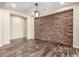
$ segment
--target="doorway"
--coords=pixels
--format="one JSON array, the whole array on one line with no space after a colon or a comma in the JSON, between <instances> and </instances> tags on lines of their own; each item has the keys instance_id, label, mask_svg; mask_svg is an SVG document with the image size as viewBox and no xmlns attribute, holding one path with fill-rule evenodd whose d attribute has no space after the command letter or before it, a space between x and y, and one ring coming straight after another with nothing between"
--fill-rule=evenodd
<instances>
[{"instance_id":1,"label":"doorway","mask_svg":"<svg viewBox=\"0 0 79 59\"><path fill-rule=\"evenodd\" d=\"M26 37L26 18L22 17L18 15L12 15L11 13L10 24L10 39L15 39L22 38Z\"/></svg>"}]
</instances>

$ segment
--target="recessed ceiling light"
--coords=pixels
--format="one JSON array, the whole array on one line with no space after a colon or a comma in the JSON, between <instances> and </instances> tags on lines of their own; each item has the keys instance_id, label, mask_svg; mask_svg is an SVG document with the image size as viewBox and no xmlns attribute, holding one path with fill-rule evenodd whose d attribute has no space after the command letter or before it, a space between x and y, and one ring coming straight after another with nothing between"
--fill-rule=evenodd
<instances>
[{"instance_id":1,"label":"recessed ceiling light","mask_svg":"<svg viewBox=\"0 0 79 59\"><path fill-rule=\"evenodd\" d=\"M65 3L64 2L60 2L61 5Z\"/></svg>"},{"instance_id":2,"label":"recessed ceiling light","mask_svg":"<svg viewBox=\"0 0 79 59\"><path fill-rule=\"evenodd\" d=\"M12 6L14 8L17 6L13 3Z\"/></svg>"}]
</instances>

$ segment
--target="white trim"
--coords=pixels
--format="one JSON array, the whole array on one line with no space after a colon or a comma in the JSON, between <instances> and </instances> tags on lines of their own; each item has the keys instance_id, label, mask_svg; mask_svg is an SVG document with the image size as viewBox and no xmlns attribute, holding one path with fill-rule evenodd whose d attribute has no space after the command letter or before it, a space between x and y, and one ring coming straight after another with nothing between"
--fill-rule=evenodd
<instances>
[{"instance_id":1,"label":"white trim","mask_svg":"<svg viewBox=\"0 0 79 59\"><path fill-rule=\"evenodd\" d=\"M27 40L32 39L34 40L34 38L28 37Z\"/></svg>"},{"instance_id":2,"label":"white trim","mask_svg":"<svg viewBox=\"0 0 79 59\"><path fill-rule=\"evenodd\" d=\"M73 45L74 48L79 48L79 46Z\"/></svg>"},{"instance_id":3,"label":"white trim","mask_svg":"<svg viewBox=\"0 0 79 59\"><path fill-rule=\"evenodd\" d=\"M3 45L10 44L10 42L6 42L5 44L3 41Z\"/></svg>"}]
</instances>

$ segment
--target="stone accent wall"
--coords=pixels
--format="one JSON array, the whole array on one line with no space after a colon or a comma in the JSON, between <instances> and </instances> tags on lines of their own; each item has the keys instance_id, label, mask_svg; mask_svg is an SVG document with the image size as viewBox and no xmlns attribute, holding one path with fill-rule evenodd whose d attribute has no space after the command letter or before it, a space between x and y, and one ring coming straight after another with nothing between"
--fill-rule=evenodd
<instances>
[{"instance_id":1,"label":"stone accent wall","mask_svg":"<svg viewBox=\"0 0 79 59\"><path fill-rule=\"evenodd\" d=\"M73 10L69 10L67 11L62 12L54 14L53 14L46 16L40 17L39 19L35 19L35 38L38 39L46 40L59 43L65 44L69 44L69 45L73 44Z\"/></svg>"}]
</instances>

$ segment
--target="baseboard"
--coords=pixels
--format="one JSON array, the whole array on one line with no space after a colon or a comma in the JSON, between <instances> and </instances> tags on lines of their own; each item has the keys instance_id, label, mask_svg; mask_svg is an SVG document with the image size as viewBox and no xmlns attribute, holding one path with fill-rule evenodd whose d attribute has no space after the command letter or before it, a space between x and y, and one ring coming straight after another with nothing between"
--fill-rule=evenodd
<instances>
[{"instance_id":1,"label":"baseboard","mask_svg":"<svg viewBox=\"0 0 79 59\"><path fill-rule=\"evenodd\" d=\"M27 38L26 40L26 37L21 37L23 38L19 38L11 39L10 42L13 43L22 43L26 42Z\"/></svg>"},{"instance_id":2,"label":"baseboard","mask_svg":"<svg viewBox=\"0 0 79 59\"><path fill-rule=\"evenodd\" d=\"M28 37L21 37L19 38L12 38L9 40L14 40L26 38Z\"/></svg>"},{"instance_id":3,"label":"baseboard","mask_svg":"<svg viewBox=\"0 0 79 59\"><path fill-rule=\"evenodd\" d=\"M36 38L26 38L27 40L32 39L34 40Z\"/></svg>"},{"instance_id":4,"label":"baseboard","mask_svg":"<svg viewBox=\"0 0 79 59\"><path fill-rule=\"evenodd\" d=\"M30 39L26 39L29 40L35 40L32 38L28 38Z\"/></svg>"},{"instance_id":5,"label":"baseboard","mask_svg":"<svg viewBox=\"0 0 79 59\"><path fill-rule=\"evenodd\" d=\"M73 44L68 44L64 43L54 42L50 40L45 40L43 41L47 41L55 43L62 45L73 47ZM44 39L34 38L37 40L42 40Z\"/></svg>"},{"instance_id":6,"label":"baseboard","mask_svg":"<svg viewBox=\"0 0 79 59\"><path fill-rule=\"evenodd\" d=\"M3 41L3 45L10 44L10 42L6 42L5 44Z\"/></svg>"}]
</instances>

